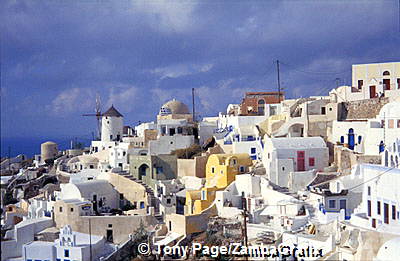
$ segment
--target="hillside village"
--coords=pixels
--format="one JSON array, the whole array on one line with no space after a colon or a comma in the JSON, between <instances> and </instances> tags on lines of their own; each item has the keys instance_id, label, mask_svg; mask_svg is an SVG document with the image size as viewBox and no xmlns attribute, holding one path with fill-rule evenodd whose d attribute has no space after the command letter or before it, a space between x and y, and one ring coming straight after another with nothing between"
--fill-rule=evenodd
<instances>
[{"instance_id":1,"label":"hillside village","mask_svg":"<svg viewBox=\"0 0 400 261\"><path fill-rule=\"evenodd\" d=\"M352 85L333 88L327 96L313 96L286 100L284 92L243 92L243 99L228 105L225 111L211 117L197 118L189 106L175 99L166 102L152 121L130 126L116 103L100 115L99 138L92 141L89 148L76 146L62 151L55 142L47 141L41 145L41 154L29 159L24 155L2 160L1 165L1 260L47 261L98 260L145 260L181 258L179 255L160 255L155 250L160 247L190 246L195 242L210 246L238 243L243 246L259 245L299 247L321 249L321 255L307 257L306 260L397 260L400 253L400 95L400 62L352 65ZM151 250L145 255L138 252L138 244L147 242ZM206 259L211 257L191 254L189 260ZM279 256L267 260L283 260Z\"/></svg>"}]
</instances>

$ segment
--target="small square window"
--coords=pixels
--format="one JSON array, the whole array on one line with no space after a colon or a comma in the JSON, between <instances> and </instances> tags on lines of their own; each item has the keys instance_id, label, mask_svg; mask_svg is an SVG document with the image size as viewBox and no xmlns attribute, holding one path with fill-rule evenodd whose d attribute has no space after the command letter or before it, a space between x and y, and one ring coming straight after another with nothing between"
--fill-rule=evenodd
<instances>
[{"instance_id":1,"label":"small square window","mask_svg":"<svg viewBox=\"0 0 400 261\"><path fill-rule=\"evenodd\" d=\"M112 224L108 224L108 228L112 228Z\"/></svg>"},{"instance_id":2,"label":"small square window","mask_svg":"<svg viewBox=\"0 0 400 261\"><path fill-rule=\"evenodd\" d=\"M62 207L59 207L59 212L62 212Z\"/></svg>"},{"instance_id":3,"label":"small square window","mask_svg":"<svg viewBox=\"0 0 400 261\"><path fill-rule=\"evenodd\" d=\"M255 154L256 152L256 148L252 147L254 148L251 148L251 154Z\"/></svg>"},{"instance_id":4,"label":"small square window","mask_svg":"<svg viewBox=\"0 0 400 261\"><path fill-rule=\"evenodd\" d=\"M330 208L336 208L336 200L330 200L328 201L329 207Z\"/></svg>"},{"instance_id":5,"label":"small square window","mask_svg":"<svg viewBox=\"0 0 400 261\"><path fill-rule=\"evenodd\" d=\"M69 253L70 255L69 250L65 249L64 251L64 255L65 257L69 257Z\"/></svg>"},{"instance_id":6,"label":"small square window","mask_svg":"<svg viewBox=\"0 0 400 261\"><path fill-rule=\"evenodd\" d=\"M74 208L70 208L70 211L73 212L74 210Z\"/></svg>"}]
</instances>

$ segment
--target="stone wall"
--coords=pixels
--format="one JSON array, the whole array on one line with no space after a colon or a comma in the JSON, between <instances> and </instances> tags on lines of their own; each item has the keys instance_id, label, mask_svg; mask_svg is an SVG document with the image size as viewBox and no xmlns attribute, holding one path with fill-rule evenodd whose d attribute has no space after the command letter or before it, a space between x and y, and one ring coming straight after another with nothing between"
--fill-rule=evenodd
<instances>
[{"instance_id":1,"label":"stone wall","mask_svg":"<svg viewBox=\"0 0 400 261\"><path fill-rule=\"evenodd\" d=\"M343 173L346 174L350 174L351 170L351 169L354 165L363 163L374 164L381 164L381 158L380 156L370 155L359 154L347 148L340 146L335 146L334 150L335 162L336 166L338 167L338 171Z\"/></svg>"},{"instance_id":2,"label":"stone wall","mask_svg":"<svg viewBox=\"0 0 400 261\"><path fill-rule=\"evenodd\" d=\"M379 113L382 107L389 102L389 98L375 98L355 101L345 102L340 103L340 115L339 119L341 120L364 119L368 119L375 118Z\"/></svg>"}]
</instances>

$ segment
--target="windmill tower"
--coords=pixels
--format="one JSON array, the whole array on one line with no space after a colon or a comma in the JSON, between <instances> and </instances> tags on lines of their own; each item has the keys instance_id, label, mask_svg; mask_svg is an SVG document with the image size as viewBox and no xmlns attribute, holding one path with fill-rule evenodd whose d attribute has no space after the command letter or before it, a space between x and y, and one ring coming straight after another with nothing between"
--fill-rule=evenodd
<instances>
[{"instance_id":1,"label":"windmill tower","mask_svg":"<svg viewBox=\"0 0 400 261\"><path fill-rule=\"evenodd\" d=\"M89 114L84 114L81 116L95 116L97 121L97 135L96 140L100 140L101 136L101 121L102 117L101 108L101 103L100 96L97 92L96 96L95 107L95 113Z\"/></svg>"}]
</instances>

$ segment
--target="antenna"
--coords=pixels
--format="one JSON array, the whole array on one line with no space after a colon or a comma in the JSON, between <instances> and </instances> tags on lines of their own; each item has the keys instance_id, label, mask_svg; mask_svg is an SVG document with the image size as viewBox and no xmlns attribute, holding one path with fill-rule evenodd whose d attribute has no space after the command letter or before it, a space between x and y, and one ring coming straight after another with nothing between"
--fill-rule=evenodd
<instances>
[{"instance_id":1,"label":"antenna","mask_svg":"<svg viewBox=\"0 0 400 261\"><path fill-rule=\"evenodd\" d=\"M96 94L95 105L95 114L84 114L81 116L95 116L97 121L97 131L98 137L96 138L100 139L101 137L101 115L102 117L101 108L101 101L99 93Z\"/></svg>"},{"instance_id":2,"label":"antenna","mask_svg":"<svg viewBox=\"0 0 400 261\"><path fill-rule=\"evenodd\" d=\"M279 60L275 61L277 62L277 74L278 90L278 99L280 103L281 96L281 92L280 77L280 67Z\"/></svg>"},{"instance_id":3,"label":"antenna","mask_svg":"<svg viewBox=\"0 0 400 261\"><path fill-rule=\"evenodd\" d=\"M196 89L192 88L192 107L193 121L196 122L195 109L195 99L194 97L195 93L194 95L195 90Z\"/></svg>"}]
</instances>

